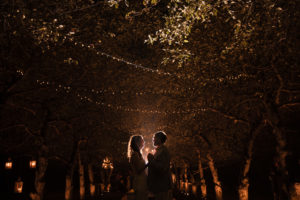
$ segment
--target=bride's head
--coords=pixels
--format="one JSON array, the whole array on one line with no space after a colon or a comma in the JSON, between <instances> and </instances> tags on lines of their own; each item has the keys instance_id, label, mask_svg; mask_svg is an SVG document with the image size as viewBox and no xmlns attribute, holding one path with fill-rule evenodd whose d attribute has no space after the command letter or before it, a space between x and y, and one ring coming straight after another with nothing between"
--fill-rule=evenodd
<instances>
[{"instance_id":1,"label":"bride's head","mask_svg":"<svg viewBox=\"0 0 300 200\"><path fill-rule=\"evenodd\" d=\"M141 149L143 149L144 145L144 140L142 136L140 135L134 135L130 137L128 145L128 150L127 155L129 159L130 159L133 152L137 152L137 153L141 154Z\"/></svg>"}]
</instances>

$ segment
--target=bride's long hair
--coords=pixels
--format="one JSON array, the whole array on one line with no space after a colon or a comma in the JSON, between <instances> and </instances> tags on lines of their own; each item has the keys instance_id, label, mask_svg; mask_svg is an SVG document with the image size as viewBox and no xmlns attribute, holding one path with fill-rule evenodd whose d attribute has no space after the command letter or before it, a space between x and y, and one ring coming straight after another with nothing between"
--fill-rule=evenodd
<instances>
[{"instance_id":1,"label":"bride's long hair","mask_svg":"<svg viewBox=\"0 0 300 200\"><path fill-rule=\"evenodd\" d=\"M142 140L143 140L143 137L140 135L132 135L129 140L128 144L128 148L127 155L130 162L131 157L133 152L137 152L141 157L141 151L138 146L137 143Z\"/></svg>"}]
</instances>

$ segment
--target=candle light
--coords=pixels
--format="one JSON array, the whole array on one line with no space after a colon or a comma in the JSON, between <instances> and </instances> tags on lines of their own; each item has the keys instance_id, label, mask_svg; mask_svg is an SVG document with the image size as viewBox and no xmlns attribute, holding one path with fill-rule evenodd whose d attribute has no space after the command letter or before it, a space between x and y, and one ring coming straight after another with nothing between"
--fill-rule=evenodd
<instances>
[{"instance_id":1,"label":"candle light","mask_svg":"<svg viewBox=\"0 0 300 200\"><path fill-rule=\"evenodd\" d=\"M37 164L36 160L30 160L29 164L30 168L33 168L31 169L36 168L36 162Z\"/></svg>"},{"instance_id":2,"label":"candle light","mask_svg":"<svg viewBox=\"0 0 300 200\"><path fill-rule=\"evenodd\" d=\"M12 169L13 164L10 158L9 158L7 162L5 164L5 169Z\"/></svg>"}]
</instances>

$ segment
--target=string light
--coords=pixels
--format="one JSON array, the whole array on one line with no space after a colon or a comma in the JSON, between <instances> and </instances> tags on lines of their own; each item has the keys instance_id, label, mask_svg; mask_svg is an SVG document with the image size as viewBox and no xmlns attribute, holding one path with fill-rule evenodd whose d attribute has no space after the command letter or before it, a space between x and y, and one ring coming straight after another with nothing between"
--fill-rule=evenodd
<instances>
[{"instance_id":1,"label":"string light","mask_svg":"<svg viewBox=\"0 0 300 200\"><path fill-rule=\"evenodd\" d=\"M168 72L165 72L158 69L154 69L142 66L143 65L133 63L126 60L122 58L119 58L115 56L113 56L109 54L95 49L95 46L93 44L89 45L84 44L81 42L75 42L74 44L79 46L88 48L93 50L97 52L95 53L98 55L104 56L108 58L110 58L119 62L126 63L124 64L130 65L136 68L142 69L144 71L149 72L156 73L160 75L171 76L175 76L175 75Z\"/></svg>"},{"instance_id":2,"label":"string light","mask_svg":"<svg viewBox=\"0 0 300 200\"><path fill-rule=\"evenodd\" d=\"M150 95L165 95L187 97L188 94L197 95L201 95L201 91L195 88L191 87L184 89L176 87L177 88L171 89L158 89L160 90L148 89L139 91L127 90L116 90L111 88L103 89L81 89L85 92L90 92L94 94L94 95L98 95L106 93L113 95L120 95L129 94L137 96ZM45 81L37 80L37 82L41 85L58 85L58 88L63 88L68 94L72 88L70 87L72 86L62 86L61 84L57 84L54 82ZM76 89L79 90L80 92L80 89ZM58 89L55 90L58 91Z\"/></svg>"},{"instance_id":3,"label":"string light","mask_svg":"<svg viewBox=\"0 0 300 200\"><path fill-rule=\"evenodd\" d=\"M97 55L106 56L104 57L110 58L118 62L121 62L134 67L142 70L146 72L150 72L171 77L176 77L180 79L194 79L199 80L200 78L193 76L190 74L183 74L174 72L172 73L164 71L158 69L154 69L144 66L140 64L136 64L122 58L117 57L96 49L94 44L85 44L81 42L75 41L73 36L76 34L76 28L72 28L64 37L63 41L68 40L76 46L80 46L81 47L90 49L96 52ZM64 24L59 24L57 19L55 18L52 23L44 21L43 23L45 26L39 29L32 29L33 34L35 35L37 40L57 42L57 38L63 36L57 30L66 28ZM218 82L222 83L229 80L237 80L243 78L250 78L255 77L244 73L243 73L235 76L228 76L216 78L204 79L201 77L201 81L205 84L208 82ZM63 62L72 63L78 64L78 60L72 60L72 58L69 58ZM29 21L34 21L37 20L32 18L30 19L28 18ZM23 19L27 19L24 13L23 15ZM56 38L54 40L49 36ZM51 30L51 27L55 29L56 30ZM47 29L46 25L50 27L48 27ZM47 45L49 50L49 45ZM23 76L23 71L22 74Z\"/></svg>"},{"instance_id":4,"label":"string light","mask_svg":"<svg viewBox=\"0 0 300 200\"><path fill-rule=\"evenodd\" d=\"M107 93L111 94L112 95L116 95L131 94L136 96L151 95L169 95L184 96L187 94L181 94L183 93L194 92L194 94L200 94L200 91L194 88L190 88L192 87L184 89L178 88L174 88L173 90L161 89L157 91L150 89L140 91L126 90L116 90L111 88L105 89L82 89L84 92L88 92L92 93L96 95ZM70 86L63 86L60 84L56 84L55 82L51 81L47 81L37 80L37 84L38 83L41 85L57 85L58 88L63 88L68 92L73 88ZM80 89L76 89L79 90L81 90Z\"/></svg>"},{"instance_id":5,"label":"string light","mask_svg":"<svg viewBox=\"0 0 300 200\"><path fill-rule=\"evenodd\" d=\"M15 71L22 76L24 76L24 72L23 71L19 69L20 70Z\"/></svg>"},{"instance_id":6,"label":"string light","mask_svg":"<svg viewBox=\"0 0 300 200\"><path fill-rule=\"evenodd\" d=\"M125 106L119 105L115 105L108 103L107 103L100 101L96 101L89 97L80 93L80 92L75 90L70 87L72 86L64 86L60 84L55 86L57 86L55 90L58 92L59 90L63 90L67 93L73 92L77 98L78 98L82 101L86 101L114 110L119 111L136 112L152 114L161 114L165 115L170 114L185 114L198 113L207 111L207 109L203 108L194 109L178 110L170 110L166 111L154 110L150 110L138 108L130 108ZM54 85L56 84L54 82L37 80L37 84L38 82L41 86L48 85ZM84 89L85 92L93 91L93 89L91 90ZM95 89L94 92L96 91L97 92Z\"/></svg>"},{"instance_id":7,"label":"string light","mask_svg":"<svg viewBox=\"0 0 300 200\"><path fill-rule=\"evenodd\" d=\"M176 73L165 72L158 69L154 69L130 62L122 58L119 58L115 56L109 54L95 49L95 47L93 44L87 45L81 42L74 42L74 44L83 47L87 47L85 48L91 49L95 51L97 55L106 56L104 57L110 58L119 62L126 63L124 64L130 65L136 68L138 68L146 72L150 72L160 74L158 75L163 75L172 77L176 77L180 79L193 79L196 77L192 77L189 73L188 75L184 74ZM218 78L202 79L203 82L219 82L221 83L230 80L237 80L243 78L251 78L255 77L244 73L240 74L236 75L238 76L227 76Z\"/></svg>"}]
</instances>

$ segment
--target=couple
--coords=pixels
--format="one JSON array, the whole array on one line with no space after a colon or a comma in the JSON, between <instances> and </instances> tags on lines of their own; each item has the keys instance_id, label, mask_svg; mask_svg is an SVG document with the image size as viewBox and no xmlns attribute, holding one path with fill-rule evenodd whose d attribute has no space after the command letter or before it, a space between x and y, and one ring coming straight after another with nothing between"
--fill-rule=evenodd
<instances>
[{"instance_id":1,"label":"couple","mask_svg":"<svg viewBox=\"0 0 300 200\"><path fill-rule=\"evenodd\" d=\"M135 200L147 200L149 195L152 199L159 200L169 200L171 195L170 194L171 185L170 168L170 156L168 150L164 144L166 141L167 137L165 133L161 131L158 132L153 135L153 145L156 147L154 155L150 153L147 155L148 161L147 165L142 156L142 150L144 146L144 140L141 135L137 135L131 136L128 146L128 156L131 167L133 171L133 188L135 192ZM148 175L147 177L146 170L148 166Z\"/></svg>"}]
</instances>

